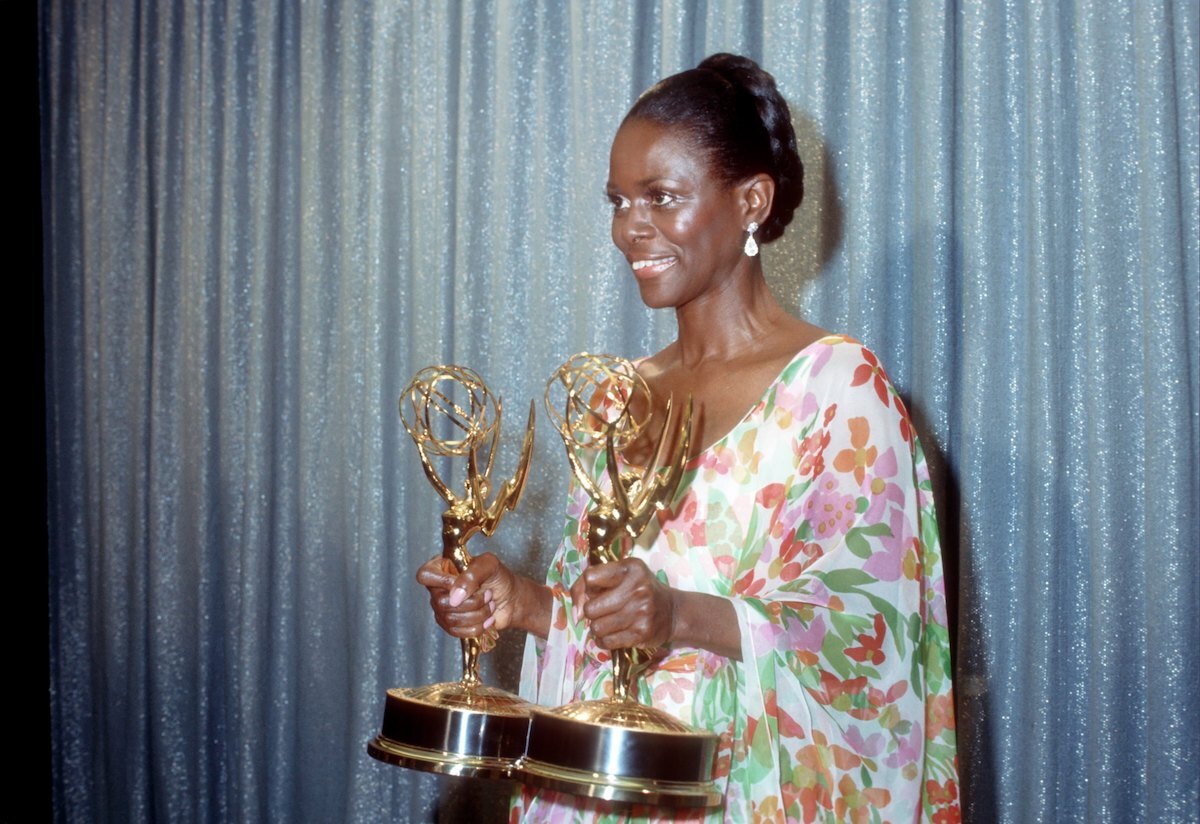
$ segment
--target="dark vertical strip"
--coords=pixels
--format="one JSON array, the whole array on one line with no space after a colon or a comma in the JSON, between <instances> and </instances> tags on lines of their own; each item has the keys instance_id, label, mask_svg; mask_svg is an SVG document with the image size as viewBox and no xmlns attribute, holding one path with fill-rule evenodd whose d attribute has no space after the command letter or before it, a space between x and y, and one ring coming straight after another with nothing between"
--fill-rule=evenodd
<instances>
[{"instance_id":1,"label":"dark vertical strip","mask_svg":"<svg viewBox=\"0 0 1200 824\"><path fill-rule=\"evenodd\" d=\"M690 25L686 25L688 41L684 47L688 56L680 70L694 67L705 57L710 50L707 45L708 0L695 0L687 6L687 13L690 17ZM666 69L662 73L667 75L672 69Z\"/></svg>"},{"instance_id":2,"label":"dark vertical strip","mask_svg":"<svg viewBox=\"0 0 1200 824\"><path fill-rule=\"evenodd\" d=\"M764 57L764 30L766 23L762 0L746 0L741 5L741 12L744 22L743 27L746 39L745 44L746 55L762 64ZM764 66L768 71L772 71L770 66Z\"/></svg>"},{"instance_id":3,"label":"dark vertical strip","mask_svg":"<svg viewBox=\"0 0 1200 824\"><path fill-rule=\"evenodd\" d=\"M467 19L469 13L462 0L454 0L451 18L454 24L445 32L449 69L446 74L448 83L446 112L447 116L446 133L448 137L445 148L447 183L451 184L457 179L459 153L461 140L459 114L462 108L462 74L465 61L462 43L471 35ZM446 271L451 278L450 287L444 290L445 301L443 308L445 334L443 363L451 363L457 350L458 328L455 311L460 298L470 298L461 293L463 287L457 273L461 262L458 258L458 235L456 186L447 184L447 202L445 206L444 221L447 228L446 237L449 265ZM422 366L414 364L414 371Z\"/></svg>"},{"instance_id":4,"label":"dark vertical strip","mask_svg":"<svg viewBox=\"0 0 1200 824\"><path fill-rule=\"evenodd\" d=\"M32 351L20 360L15 381L26 401L17 417L19 427L29 435L21 438L17 463L23 470L24 479L17 509L24 515L17 526L18 545L29 549L16 555L15 579L27 582L28 599L6 599L4 616L8 627L17 627L29 619L29 613L50 615L52 565L40 551L49 545L48 515L48 438L46 354L48 347L44 283L47 272L44 228L49 219L48 202L43 196L46 176L45 159L49 150L44 137L44 122L38 114L49 106L44 18L42 5L16 4L5 7L10 29L18 32L17 104L20 146L16 154L23 159L17 191L26 193L27 209L17 210L31 225L18 230L30 245L28 276L16 279L14 303L21 308L20 338L33 340ZM12 786L25 787L30 819L51 820L53 783L52 744L51 665L55 632L52 622L47 633L16 633L15 658L26 677L18 679L20 693L14 705L30 707L35 744L11 775Z\"/></svg>"},{"instance_id":5,"label":"dark vertical strip","mask_svg":"<svg viewBox=\"0 0 1200 824\"><path fill-rule=\"evenodd\" d=\"M661 6L653 0L639 0L635 8L633 54L632 86L629 99L630 105L641 92L657 80L660 69L658 59L659 52L657 35L661 29Z\"/></svg>"}]
</instances>

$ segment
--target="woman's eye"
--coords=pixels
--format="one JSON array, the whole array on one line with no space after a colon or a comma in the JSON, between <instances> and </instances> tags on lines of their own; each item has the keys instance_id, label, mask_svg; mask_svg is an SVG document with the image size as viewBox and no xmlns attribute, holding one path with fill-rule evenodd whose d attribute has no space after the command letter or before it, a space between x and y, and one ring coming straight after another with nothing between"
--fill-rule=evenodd
<instances>
[{"instance_id":1,"label":"woman's eye","mask_svg":"<svg viewBox=\"0 0 1200 824\"><path fill-rule=\"evenodd\" d=\"M623 210L628 209L630 204L627 198L617 195L613 195L609 197L610 204L614 212L625 211Z\"/></svg>"},{"instance_id":2,"label":"woman's eye","mask_svg":"<svg viewBox=\"0 0 1200 824\"><path fill-rule=\"evenodd\" d=\"M656 207L663 207L671 205L675 202L675 198L673 195L663 192L658 192L650 195L650 204Z\"/></svg>"}]
</instances>

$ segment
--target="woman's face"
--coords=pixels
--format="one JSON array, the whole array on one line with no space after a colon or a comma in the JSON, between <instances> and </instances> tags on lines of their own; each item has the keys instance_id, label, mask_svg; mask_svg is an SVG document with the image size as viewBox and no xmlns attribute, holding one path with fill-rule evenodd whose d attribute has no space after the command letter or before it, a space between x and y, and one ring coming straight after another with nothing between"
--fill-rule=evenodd
<instances>
[{"instance_id":1,"label":"woman's face","mask_svg":"<svg viewBox=\"0 0 1200 824\"><path fill-rule=\"evenodd\" d=\"M613 205L612 239L631 264L644 303L654 308L683 306L721 286L744 259L742 248L745 238L745 203L739 203L737 187L727 185L709 171L705 157L688 145L685 135L670 127L643 120L630 120L620 127L612 145L607 193Z\"/></svg>"}]
</instances>

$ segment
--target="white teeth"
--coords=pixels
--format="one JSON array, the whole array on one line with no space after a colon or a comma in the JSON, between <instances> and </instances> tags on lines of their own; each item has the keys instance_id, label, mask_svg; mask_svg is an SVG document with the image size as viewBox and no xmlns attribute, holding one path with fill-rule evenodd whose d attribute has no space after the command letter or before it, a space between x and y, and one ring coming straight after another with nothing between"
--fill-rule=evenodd
<instances>
[{"instance_id":1,"label":"white teeth","mask_svg":"<svg viewBox=\"0 0 1200 824\"><path fill-rule=\"evenodd\" d=\"M636 271L658 264L673 262L673 258L669 257L665 258L639 260L631 262L631 268Z\"/></svg>"}]
</instances>

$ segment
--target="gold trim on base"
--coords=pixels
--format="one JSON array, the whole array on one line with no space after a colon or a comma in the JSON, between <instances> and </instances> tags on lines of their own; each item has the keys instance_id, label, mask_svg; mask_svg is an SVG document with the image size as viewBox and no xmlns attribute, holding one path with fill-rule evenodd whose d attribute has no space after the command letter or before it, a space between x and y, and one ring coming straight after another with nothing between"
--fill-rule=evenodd
<instances>
[{"instance_id":1,"label":"gold trim on base","mask_svg":"<svg viewBox=\"0 0 1200 824\"><path fill-rule=\"evenodd\" d=\"M628 777L568 769L526 758L519 761L513 777L531 786L610 801L653 806L692 807L711 807L721 803L722 795L714 782L672 782L634 779Z\"/></svg>"},{"instance_id":2,"label":"gold trim on base","mask_svg":"<svg viewBox=\"0 0 1200 824\"><path fill-rule=\"evenodd\" d=\"M376 759L397 766L450 776L501 779L511 778L515 765L513 760L480 756L472 756L408 746L379 735L367 744L367 752Z\"/></svg>"}]
</instances>

